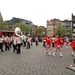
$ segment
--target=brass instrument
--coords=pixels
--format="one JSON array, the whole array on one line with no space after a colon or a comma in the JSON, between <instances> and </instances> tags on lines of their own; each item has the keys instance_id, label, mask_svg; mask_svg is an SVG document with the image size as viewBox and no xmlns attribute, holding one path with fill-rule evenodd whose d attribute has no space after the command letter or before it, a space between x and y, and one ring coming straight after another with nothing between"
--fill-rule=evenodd
<instances>
[{"instance_id":1,"label":"brass instrument","mask_svg":"<svg viewBox=\"0 0 75 75\"><path fill-rule=\"evenodd\" d=\"M21 29L18 27L16 27L15 29L15 33L18 37L19 35L19 37L21 41L22 43L23 41L20 35L21 33Z\"/></svg>"},{"instance_id":2,"label":"brass instrument","mask_svg":"<svg viewBox=\"0 0 75 75\"><path fill-rule=\"evenodd\" d=\"M18 36L20 36L21 30L19 27L16 27L15 30L15 34Z\"/></svg>"}]
</instances>

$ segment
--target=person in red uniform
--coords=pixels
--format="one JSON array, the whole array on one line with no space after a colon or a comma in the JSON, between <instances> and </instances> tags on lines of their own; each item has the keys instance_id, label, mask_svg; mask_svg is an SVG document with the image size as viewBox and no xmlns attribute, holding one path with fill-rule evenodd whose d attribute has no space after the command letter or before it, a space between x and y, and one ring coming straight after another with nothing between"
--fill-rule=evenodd
<instances>
[{"instance_id":1,"label":"person in red uniform","mask_svg":"<svg viewBox=\"0 0 75 75\"><path fill-rule=\"evenodd\" d=\"M47 54L45 53L49 52L48 55L51 55L51 44L52 40L49 35L47 35L46 42L46 51L43 53Z\"/></svg>"},{"instance_id":2,"label":"person in red uniform","mask_svg":"<svg viewBox=\"0 0 75 75\"><path fill-rule=\"evenodd\" d=\"M60 42L61 47L61 51L63 49L64 43L64 39L61 35L60 40L61 44Z\"/></svg>"},{"instance_id":3,"label":"person in red uniform","mask_svg":"<svg viewBox=\"0 0 75 75\"><path fill-rule=\"evenodd\" d=\"M73 38L72 43L71 41L70 45L72 49L72 51L71 55L75 56L75 38Z\"/></svg>"},{"instance_id":4,"label":"person in red uniform","mask_svg":"<svg viewBox=\"0 0 75 75\"><path fill-rule=\"evenodd\" d=\"M55 56L55 54L59 49L60 53L60 57L64 56L62 54L61 45L61 41L59 36L56 36L56 38L54 44L55 48L56 48L52 55L53 56Z\"/></svg>"},{"instance_id":5,"label":"person in red uniform","mask_svg":"<svg viewBox=\"0 0 75 75\"><path fill-rule=\"evenodd\" d=\"M54 43L55 41L55 36L53 36L52 38L52 42L53 52L55 49Z\"/></svg>"}]
</instances>

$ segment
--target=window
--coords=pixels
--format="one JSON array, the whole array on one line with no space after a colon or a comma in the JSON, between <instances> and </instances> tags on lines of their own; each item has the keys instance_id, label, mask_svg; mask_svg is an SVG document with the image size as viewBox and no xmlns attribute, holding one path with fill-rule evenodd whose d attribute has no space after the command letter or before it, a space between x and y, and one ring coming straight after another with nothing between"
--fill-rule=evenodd
<instances>
[{"instance_id":1,"label":"window","mask_svg":"<svg viewBox=\"0 0 75 75\"><path fill-rule=\"evenodd\" d=\"M57 20L56 24L60 23L58 22Z\"/></svg>"},{"instance_id":2,"label":"window","mask_svg":"<svg viewBox=\"0 0 75 75\"><path fill-rule=\"evenodd\" d=\"M73 32L75 32L75 29L73 29Z\"/></svg>"},{"instance_id":3,"label":"window","mask_svg":"<svg viewBox=\"0 0 75 75\"><path fill-rule=\"evenodd\" d=\"M72 25L75 26L75 24Z\"/></svg>"},{"instance_id":4,"label":"window","mask_svg":"<svg viewBox=\"0 0 75 75\"><path fill-rule=\"evenodd\" d=\"M50 28L50 26L47 27Z\"/></svg>"},{"instance_id":5,"label":"window","mask_svg":"<svg viewBox=\"0 0 75 75\"><path fill-rule=\"evenodd\" d=\"M53 31L51 31L51 34L53 34Z\"/></svg>"},{"instance_id":6,"label":"window","mask_svg":"<svg viewBox=\"0 0 75 75\"><path fill-rule=\"evenodd\" d=\"M52 22L49 22L49 24L52 24Z\"/></svg>"},{"instance_id":7,"label":"window","mask_svg":"<svg viewBox=\"0 0 75 75\"><path fill-rule=\"evenodd\" d=\"M55 30L57 27L58 26L55 26Z\"/></svg>"},{"instance_id":8,"label":"window","mask_svg":"<svg viewBox=\"0 0 75 75\"><path fill-rule=\"evenodd\" d=\"M50 31L48 31L48 34L50 34Z\"/></svg>"},{"instance_id":9,"label":"window","mask_svg":"<svg viewBox=\"0 0 75 75\"><path fill-rule=\"evenodd\" d=\"M51 29L53 29L53 26L51 26Z\"/></svg>"}]
</instances>

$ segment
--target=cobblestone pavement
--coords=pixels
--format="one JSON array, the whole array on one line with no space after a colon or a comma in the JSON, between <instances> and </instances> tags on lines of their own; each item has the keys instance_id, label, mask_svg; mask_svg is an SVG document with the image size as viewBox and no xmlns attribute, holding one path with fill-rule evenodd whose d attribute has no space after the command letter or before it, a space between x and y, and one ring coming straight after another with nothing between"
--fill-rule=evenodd
<instances>
[{"instance_id":1,"label":"cobblestone pavement","mask_svg":"<svg viewBox=\"0 0 75 75\"><path fill-rule=\"evenodd\" d=\"M46 56L44 53L45 49L42 45L42 43L39 43L39 46L35 46L35 43L33 43L33 46L32 44L31 49L26 49L25 47L21 47L22 51L21 49L21 54L16 54L16 52L13 52L12 49L9 51L0 52L0 75L75 75L75 72L74 72L70 70L65 68L68 66L72 63L73 65L73 57L71 55L71 48L67 49L64 47L63 49L63 53L64 57L63 58L59 56L59 51L57 52L55 57L50 56L49 57L47 53ZM53 50L52 51L53 53Z\"/></svg>"}]
</instances>

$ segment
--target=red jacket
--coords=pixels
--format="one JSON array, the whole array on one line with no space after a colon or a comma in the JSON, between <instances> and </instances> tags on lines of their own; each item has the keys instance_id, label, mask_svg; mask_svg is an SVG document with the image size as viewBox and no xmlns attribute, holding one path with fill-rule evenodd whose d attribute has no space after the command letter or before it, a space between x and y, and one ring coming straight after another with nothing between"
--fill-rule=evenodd
<instances>
[{"instance_id":1,"label":"red jacket","mask_svg":"<svg viewBox=\"0 0 75 75\"><path fill-rule=\"evenodd\" d=\"M64 44L64 38L61 37L60 40L62 47Z\"/></svg>"},{"instance_id":2,"label":"red jacket","mask_svg":"<svg viewBox=\"0 0 75 75\"><path fill-rule=\"evenodd\" d=\"M74 49L75 49L75 41L71 42L70 46Z\"/></svg>"},{"instance_id":3,"label":"red jacket","mask_svg":"<svg viewBox=\"0 0 75 75\"><path fill-rule=\"evenodd\" d=\"M46 43L47 45L51 45L52 39L50 38L46 38Z\"/></svg>"},{"instance_id":4,"label":"red jacket","mask_svg":"<svg viewBox=\"0 0 75 75\"><path fill-rule=\"evenodd\" d=\"M60 38L56 38L58 39L55 39L54 45L57 47L59 44L60 46L60 42L61 44Z\"/></svg>"}]
</instances>

